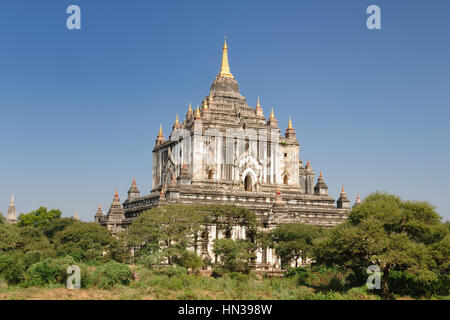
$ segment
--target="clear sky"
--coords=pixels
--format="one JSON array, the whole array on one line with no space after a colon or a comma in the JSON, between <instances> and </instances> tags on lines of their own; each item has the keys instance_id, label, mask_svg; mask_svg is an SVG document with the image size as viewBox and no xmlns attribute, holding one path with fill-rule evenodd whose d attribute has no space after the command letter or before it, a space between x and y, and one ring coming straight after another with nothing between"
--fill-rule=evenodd
<instances>
[{"instance_id":1,"label":"clear sky","mask_svg":"<svg viewBox=\"0 0 450 320\"><path fill-rule=\"evenodd\" d=\"M249 104L254 106L259 95L266 117L272 107L284 133L290 115L301 146L300 157L309 161L317 173L322 170L331 195L336 199L343 184L351 201L355 200L357 191L363 197L376 190L394 193L405 199L430 201L447 221L450 217L449 166L450 110L450 1L375 0L233 1L196 1L2 0L0 9L0 211L6 214L11 194L14 193L18 212L27 212L42 206L61 209L66 217L78 212L82 220L92 220L99 203L107 211L117 188L123 201L134 176L142 194L148 194L151 188L153 145L161 122L167 138L177 112L184 119L189 99L196 106L209 92L209 88L219 69L223 36L227 36L231 70ZM81 7L81 30L67 30L66 25L66 9L72 3ZM366 9L371 3L381 6L382 30L368 30Z\"/></svg>"}]
</instances>

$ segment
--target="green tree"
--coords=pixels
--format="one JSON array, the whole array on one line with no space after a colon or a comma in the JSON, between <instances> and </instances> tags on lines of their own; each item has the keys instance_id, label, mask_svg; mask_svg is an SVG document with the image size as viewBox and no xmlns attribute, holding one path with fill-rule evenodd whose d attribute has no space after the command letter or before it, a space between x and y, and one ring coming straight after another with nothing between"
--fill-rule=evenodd
<instances>
[{"instance_id":1,"label":"green tree","mask_svg":"<svg viewBox=\"0 0 450 320\"><path fill-rule=\"evenodd\" d=\"M97 224L84 222L75 222L56 234L54 238L54 243L57 253L62 256L69 255L78 261L92 261L96 259L101 259L104 255L104 253L109 253L110 247L114 242L113 238L110 233L109 230Z\"/></svg>"},{"instance_id":2,"label":"green tree","mask_svg":"<svg viewBox=\"0 0 450 320\"><path fill-rule=\"evenodd\" d=\"M282 266L288 266L293 260L296 268L298 265L298 259L302 258L302 260L312 257L310 255L313 245L313 241L321 235L321 228L309 224L301 223L295 224L286 224L280 225L271 231L270 237L271 239L271 245L275 250L277 254L281 258Z\"/></svg>"},{"instance_id":3,"label":"green tree","mask_svg":"<svg viewBox=\"0 0 450 320\"><path fill-rule=\"evenodd\" d=\"M403 201L397 196L377 192L370 195L358 206L353 209L346 222L334 228L330 233L328 237L317 242L313 250L313 256L317 264L324 264L329 266L336 264L349 269L360 279L364 279L365 270L370 265L375 264L379 266L382 272L382 297L389 297L389 281L391 270L402 271L414 274L425 283L435 281L437 277L438 265L448 262L449 257L438 253L433 257L432 248L446 237L448 231L431 205L425 202Z\"/></svg>"},{"instance_id":4,"label":"green tree","mask_svg":"<svg viewBox=\"0 0 450 320\"><path fill-rule=\"evenodd\" d=\"M0 211L0 224L1 224L5 223L5 219L2 213Z\"/></svg>"},{"instance_id":5,"label":"green tree","mask_svg":"<svg viewBox=\"0 0 450 320\"><path fill-rule=\"evenodd\" d=\"M52 220L42 228L43 231L46 237L52 242L55 235L59 232L63 230L70 225L78 221L73 218L57 218Z\"/></svg>"},{"instance_id":6,"label":"green tree","mask_svg":"<svg viewBox=\"0 0 450 320\"><path fill-rule=\"evenodd\" d=\"M218 204L216 205L211 205L197 206L196 209L202 212L206 216L209 223L216 225L218 230L222 230L226 238L228 239L232 237L232 233L233 227L238 226L245 227L247 239L254 242L257 230L260 225L259 221L258 221L254 212L244 207L233 205L226 205Z\"/></svg>"},{"instance_id":7,"label":"green tree","mask_svg":"<svg viewBox=\"0 0 450 320\"><path fill-rule=\"evenodd\" d=\"M51 222L51 221L60 217L62 213L59 209L51 209L49 212L46 207L41 207L38 209L30 212L26 214L19 214L19 226L28 226L41 227L46 225Z\"/></svg>"},{"instance_id":8,"label":"green tree","mask_svg":"<svg viewBox=\"0 0 450 320\"><path fill-rule=\"evenodd\" d=\"M221 267L219 269L229 272L249 273L250 271L249 262L255 258L254 248L254 244L249 241L243 240L221 239L215 239L214 242L213 251L219 258Z\"/></svg>"},{"instance_id":9,"label":"green tree","mask_svg":"<svg viewBox=\"0 0 450 320\"><path fill-rule=\"evenodd\" d=\"M161 251L169 264L176 264L179 260L186 249L191 247L195 248L197 245L198 236L204 228L206 222L205 217L195 206L177 205L170 205L168 206L154 208L143 213L131 224L127 231L127 243L131 246L137 247L140 254L152 253L156 251Z\"/></svg>"},{"instance_id":10,"label":"green tree","mask_svg":"<svg viewBox=\"0 0 450 320\"><path fill-rule=\"evenodd\" d=\"M0 226L0 252L5 252L15 250L19 248L21 244L20 232L19 228L15 225L11 224L3 224L1 225Z\"/></svg>"},{"instance_id":11,"label":"green tree","mask_svg":"<svg viewBox=\"0 0 450 320\"><path fill-rule=\"evenodd\" d=\"M55 254L52 246L41 230L31 226L24 227L20 227L15 224L4 224L0 226L0 252L5 252L20 251L21 253L25 253L29 251L40 251L45 256L51 256Z\"/></svg>"}]
</instances>

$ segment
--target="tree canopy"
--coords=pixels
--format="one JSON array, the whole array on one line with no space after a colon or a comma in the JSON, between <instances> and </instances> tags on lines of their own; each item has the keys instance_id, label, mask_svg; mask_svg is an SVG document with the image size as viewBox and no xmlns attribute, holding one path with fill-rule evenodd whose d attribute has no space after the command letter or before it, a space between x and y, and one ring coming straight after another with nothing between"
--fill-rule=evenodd
<instances>
[{"instance_id":1,"label":"tree canopy","mask_svg":"<svg viewBox=\"0 0 450 320\"><path fill-rule=\"evenodd\" d=\"M41 207L38 209L30 212L26 214L19 214L19 226L28 226L41 227L50 223L51 221L60 217L62 213L59 209L52 209L48 211L46 207Z\"/></svg>"},{"instance_id":2,"label":"tree canopy","mask_svg":"<svg viewBox=\"0 0 450 320\"><path fill-rule=\"evenodd\" d=\"M305 259L311 257L311 252L313 245L313 241L324 233L321 228L308 224L298 223L296 224L284 224L277 227L270 232L271 245L275 250L278 256L280 256L282 266L288 265L292 262L294 262L296 268L299 258Z\"/></svg>"},{"instance_id":3,"label":"tree canopy","mask_svg":"<svg viewBox=\"0 0 450 320\"><path fill-rule=\"evenodd\" d=\"M350 269L361 279L367 278L365 271L368 266L373 264L378 265L382 272L382 295L386 297L389 293L388 285L390 272L394 270L414 274L421 280L429 283L438 280L440 266L448 264L448 229L441 221L433 206L425 202L402 201L398 196L377 192L370 195L358 206L353 209L346 222L334 228L328 237L319 241L314 248L313 256L317 264L333 265L337 264Z\"/></svg>"}]
</instances>

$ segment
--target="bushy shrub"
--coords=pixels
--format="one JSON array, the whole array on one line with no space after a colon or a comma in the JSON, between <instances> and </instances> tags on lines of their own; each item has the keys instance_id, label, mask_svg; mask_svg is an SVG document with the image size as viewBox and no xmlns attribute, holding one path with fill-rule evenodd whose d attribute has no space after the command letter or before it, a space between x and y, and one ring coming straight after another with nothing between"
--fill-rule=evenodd
<instances>
[{"instance_id":1,"label":"bushy shrub","mask_svg":"<svg viewBox=\"0 0 450 320\"><path fill-rule=\"evenodd\" d=\"M148 269L152 269L156 266L160 266L163 262L165 259L165 258L164 254L158 251L151 254L143 256L140 260L140 263L145 267Z\"/></svg>"},{"instance_id":2,"label":"bushy shrub","mask_svg":"<svg viewBox=\"0 0 450 320\"><path fill-rule=\"evenodd\" d=\"M0 255L0 274L5 280L9 285L16 285L21 283L25 278L25 273L26 267L22 253L12 253L10 254L4 254Z\"/></svg>"},{"instance_id":3,"label":"bushy shrub","mask_svg":"<svg viewBox=\"0 0 450 320\"><path fill-rule=\"evenodd\" d=\"M365 285L361 287L355 287L350 289L344 294L344 298L348 300L370 300L379 298L379 296L370 293L366 286Z\"/></svg>"},{"instance_id":4,"label":"bushy shrub","mask_svg":"<svg viewBox=\"0 0 450 320\"><path fill-rule=\"evenodd\" d=\"M285 273L284 277L295 277L297 280L297 284L301 286L309 286L309 284L308 280L311 275L308 269L304 267L298 267L296 268L290 268L286 274Z\"/></svg>"},{"instance_id":5,"label":"bushy shrub","mask_svg":"<svg viewBox=\"0 0 450 320\"><path fill-rule=\"evenodd\" d=\"M24 262L27 270L31 265L41 261L43 257L43 255L41 251L28 251L30 252L26 252L24 256Z\"/></svg>"},{"instance_id":6,"label":"bushy shrub","mask_svg":"<svg viewBox=\"0 0 450 320\"><path fill-rule=\"evenodd\" d=\"M94 274L94 284L103 289L107 289L113 287L117 285L128 285L131 281L133 276L131 271L129 267L123 264L114 261L110 261L104 265L97 268Z\"/></svg>"},{"instance_id":7,"label":"bushy shrub","mask_svg":"<svg viewBox=\"0 0 450 320\"><path fill-rule=\"evenodd\" d=\"M66 256L61 258L48 258L41 261L33 264L27 269L25 278L26 279L23 285L26 287L35 286L42 286L60 284L64 283L69 275L67 274L67 270L69 266L75 264L75 260L70 256Z\"/></svg>"},{"instance_id":8,"label":"bushy shrub","mask_svg":"<svg viewBox=\"0 0 450 320\"><path fill-rule=\"evenodd\" d=\"M389 286L392 293L396 294L405 295L409 295L417 298L420 297L430 297L437 293L440 283L437 277L435 281L431 280L427 281L413 274L402 271L397 271L393 270L390 274L389 279Z\"/></svg>"},{"instance_id":9,"label":"bushy shrub","mask_svg":"<svg viewBox=\"0 0 450 320\"><path fill-rule=\"evenodd\" d=\"M192 272L198 272L203 266L203 261L201 257L200 257L194 252L186 250L187 251L183 252L180 258L180 266L184 267L184 268L192 270Z\"/></svg>"},{"instance_id":10,"label":"bushy shrub","mask_svg":"<svg viewBox=\"0 0 450 320\"><path fill-rule=\"evenodd\" d=\"M173 277L178 276L185 275L187 274L187 270L185 268L178 266L167 266L158 272L158 274L165 275L169 277Z\"/></svg>"}]
</instances>

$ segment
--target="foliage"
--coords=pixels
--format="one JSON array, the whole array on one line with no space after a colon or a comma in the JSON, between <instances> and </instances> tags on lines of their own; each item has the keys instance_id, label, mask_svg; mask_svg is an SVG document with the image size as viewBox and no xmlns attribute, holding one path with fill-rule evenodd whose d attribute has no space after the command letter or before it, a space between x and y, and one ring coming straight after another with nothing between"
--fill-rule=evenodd
<instances>
[{"instance_id":1,"label":"foliage","mask_svg":"<svg viewBox=\"0 0 450 320\"><path fill-rule=\"evenodd\" d=\"M19 229L16 225L10 224L4 224L0 225L0 252L5 252L17 249L20 247L21 239Z\"/></svg>"},{"instance_id":2,"label":"foliage","mask_svg":"<svg viewBox=\"0 0 450 320\"><path fill-rule=\"evenodd\" d=\"M0 226L0 252L21 251L19 252L36 251L40 251L49 256L54 254L53 248L52 246L42 232L42 231L32 226L20 227L15 224L4 224Z\"/></svg>"},{"instance_id":3,"label":"foliage","mask_svg":"<svg viewBox=\"0 0 450 320\"><path fill-rule=\"evenodd\" d=\"M179 259L186 248L195 246L196 236L202 231L205 221L205 217L196 210L194 206L176 205L167 206L154 208L143 213L132 223L127 232L127 241L130 246L135 246L139 248L137 254L147 254L157 251L161 251L169 264L174 264Z\"/></svg>"},{"instance_id":4,"label":"foliage","mask_svg":"<svg viewBox=\"0 0 450 320\"><path fill-rule=\"evenodd\" d=\"M132 278L132 273L129 267L123 264L113 261L111 261L97 268L94 274L94 284L98 286L101 289L107 289L115 286L119 284L122 285L127 285L131 282Z\"/></svg>"},{"instance_id":5,"label":"foliage","mask_svg":"<svg viewBox=\"0 0 450 320\"><path fill-rule=\"evenodd\" d=\"M1 224L5 223L5 219L2 213L0 211L0 224Z\"/></svg>"},{"instance_id":6,"label":"foliage","mask_svg":"<svg viewBox=\"0 0 450 320\"><path fill-rule=\"evenodd\" d=\"M197 249L200 235L206 236L205 230L205 226L213 224L220 230L224 232L226 238L230 238L234 226L240 226L245 228L247 236L251 239L255 237L257 228L259 224L254 213L246 208L230 205L203 205L199 206L181 205L171 205L167 206L154 208L143 213L134 221L128 229L125 241L127 245L137 249L136 256L140 255L145 256L159 251L164 257L165 262L172 265L179 264L191 269L198 270L203 264L199 258L191 255L185 251L188 248Z\"/></svg>"},{"instance_id":7,"label":"foliage","mask_svg":"<svg viewBox=\"0 0 450 320\"><path fill-rule=\"evenodd\" d=\"M271 245L276 251L277 255L281 257L281 263L282 267L286 267L292 262L294 262L296 268L298 265L298 261L301 257L302 261L310 257L310 253L313 246L313 240L317 238L321 235L321 228L309 224L299 223L297 224L283 224L272 230L270 235L271 239Z\"/></svg>"},{"instance_id":8,"label":"foliage","mask_svg":"<svg viewBox=\"0 0 450 320\"><path fill-rule=\"evenodd\" d=\"M48 258L34 264L29 267L26 273L25 281L23 285L26 287L37 286L52 285L60 283L65 283L68 276L67 273L67 268L71 265L75 264L75 260L70 256L59 258Z\"/></svg>"},{"instance_id":9,"label":"foliage","mask_svg":"<svg viewBox=\"0 0 450 320\"><path fill-rule=\"evenodd\" d=\"M220 265L217 269L218 271L235 272L246 273L246 274L250 272L249 262L255 257L254 250L254 244L248 241L244 240L220 239L216 239L214 242L213 250L215 254L220 260Z\"/></svg>"},{"instance_id":10,"label":"foliage","mask_svg":"<svg viewBox=\"0 0 450 320\"><path fill-rule=\"evenodd\" d=\"M381 268L382 274L382 297L389 297L389 282L390 274L393 270L414 273L420 278L430 283L436 281L440 277L435 271L439 270L442 264L448 265L449 257L445 240L448 235L448 228L442 223L433 206L425 202L419 202L403 201L395 196L378 192L368 196L359 206L354 208L348 217L348 221L334 228L326 238L318 240L313 250L313 256L317 264L330 265L337 264L344 268L352 270L354 278L363 280L366 268L370 265L375 264Z\"/></svg>"},{"instance_id":11,"label":"foliage","mask_svg":"<svg viewBox=\"0 0 450 320\"><path fill-rule=\"evenodd\" d=\"M54 236L58 233L77 221L73 218L57 218L52 220L47 224L42 227L42 230L45 236L52 242L53 242Z\"/></svg>"},{"instance_id":12,"label":"foliage","mask_svg":"<svg viewBox=\"0 0 450 320\"><path fill-rule=\"evenodd\" d=\"M216 204L218 205L210 205L196 206L196 210L200 211L207 221L207 222L216 226L218 230L222 231L227 239L231 238L233 227L238 226L244 227L246 231L247 240L254 241L257 232L257 228L261 225L258 221L254 212L242 206Z\"/></svg>"},{"instance_id":13,"label":"foliage","mask_svg":"<svg viewBox=\"0 0 450 320\"><path fill-rule=\"evenodd\" d=\"M14 253L0 254L0 274L6 281L10 285L16 285L20 283L24 280L25 274L26 266L24 262L23 255L21 252L12 252Z\"/></svg>"},{"instance_id":14,"label":"foliage","mask_svg":"<svg viewBox=\"0 0 450 320\"><path fill-rule=\"evenodd\" d=\"M93 223L77 222L68 226L63 230L57 233L54 238L55 247L58 254L63 256L68 255L72 256L77 261L92 261L97 258L102 257L104 252L108 252L109 248L114 242L113 238L107 229L99 225Z\"/></svg>"},{"instance_id":15,"label":"foliage","mask_svg":"<svg viewBox=\"0 0 450 320\"><path fill-rule=\"evenodd\" d=\"M51 209L49 212L46 207L41 207L38 209L30 212L26 214L20 214L18 219L19 221L19 226L33 226L39 228L44 226L50 223L51 221L60 217L62 213L59 209Z\"/></svg>"},{"instance_id":16,"label":"foliage","mask_svg":"<svg viewBox=\"0 0 450 320\"><path fill-rule=\"evenodd\" d=\"M182 254L180 258L179 265L195 273L199 271L203 266L203 262L202 258L197 255L196 253L191 251L185 250Z\"/></svg>"}]
</instances>

